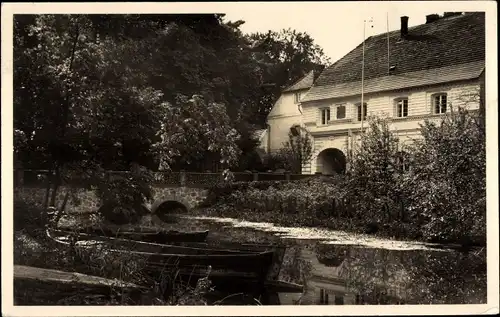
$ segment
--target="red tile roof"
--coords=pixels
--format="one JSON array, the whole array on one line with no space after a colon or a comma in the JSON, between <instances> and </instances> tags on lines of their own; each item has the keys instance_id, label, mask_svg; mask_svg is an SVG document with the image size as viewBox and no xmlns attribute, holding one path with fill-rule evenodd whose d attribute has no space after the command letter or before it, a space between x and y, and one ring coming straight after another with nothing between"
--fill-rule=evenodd
<instances>
[{"instance_id":1,"label":"red tile roof","mask_svg":"<svg viewBox=\"0 0 500 317\"><path fill-rule=\"evenodd\" d=\"M482 11L439 19L429 24L424 24L409 28L407 37L401 41L400 30L389 32L390 54L390 65L395 67L388 76L387 49L387 33L382 34L368 38L365 43L365 80L384 77L394 77L395 83L389 84L390 79L384 78L387 85L379 84L386 89L395 84L397 80L401 81L401 75L438 68L449 70L461 64L467 64L482 61L484 64L485 54L485 15ZM317 87L333 87L339 84L357 82L361 80L362 43L334 64L323 71L314 84L313 88L306 96L304 101L315 100L313 91ZM421 83L410 80L402 82L398 85L408 87ZM462 66L468 69L473 66ZM475 74L476 69L470 71ZM433 75L430 73L424 76Z\"/></svg>"}]
</instances>

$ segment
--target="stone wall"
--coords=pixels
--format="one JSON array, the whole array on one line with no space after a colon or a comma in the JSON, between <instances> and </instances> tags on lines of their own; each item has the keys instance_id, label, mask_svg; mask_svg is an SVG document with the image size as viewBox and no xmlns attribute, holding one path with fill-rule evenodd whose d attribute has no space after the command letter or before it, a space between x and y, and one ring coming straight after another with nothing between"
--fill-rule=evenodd
<instances>
[{"instance_id":1,"label":"stone wall","mask_svg":"<svg viewBox=\"0 0 500 317\"><path fill-rule=\"evenodd\" d=\"M207 190L203 188L177 187L154 187L154 198L152 203L148 206L154 213L163 202L173 201L182 204L188 211L198 206L205 198L207 194ZM70 196L67 202L66 209L67 213L90 213L98 211L100 206L100 202L94 191L88 190L82 188L74 190L75 194ZM32 187L25 186L21 187L16 187L14 191L14 203L17 201L22 201L38 205L42 205L45 197L45 188L41 187ZM62 186L58 191L56 199L56 208L62 205L67 188Z\"/></svg>"}]
</instances>

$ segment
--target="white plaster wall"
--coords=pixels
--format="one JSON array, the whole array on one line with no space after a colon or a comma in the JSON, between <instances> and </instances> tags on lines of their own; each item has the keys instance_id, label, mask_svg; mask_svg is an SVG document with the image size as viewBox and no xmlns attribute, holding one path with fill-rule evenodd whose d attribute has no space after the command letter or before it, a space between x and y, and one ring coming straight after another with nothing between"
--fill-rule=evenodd
<instances>
[{"instance_id":1,"label":"white plaster wall","mask_svg":"<svg viewBox=\"0 0 500 317\"><path fill-rule=\"evenodd\" d=\"M367 111L368 115L386 115L389 117L395 117L395 109L394 100L403 97L407 97L409 101L408 117L405 119L397 119L404 125L416 120L424 121L421 116L432 116L432 103L431 98L433 94L443 92L448 94L448 101L451 103L452 107L465 106L469 109L479 109L479 103L472 98L479 93L479 80L475 80L470 82L464 83L448 84L439 86L418 88L411 89L394 92L387 92L365 95L364 100L367 104ZM348 97L344 98L332 99L302 103L303 119L304 124L310 128L312 132L329 131L333 131L351 128L357 128L361 126L361 122L357 121L356 103L360 102L360 97ZM322 126L320 123L320 109L326 107L330 107L333 118L335 110L334 105L344 103L347 105L346 114L346 120L333 120L327 125Z\"/></svg>"},{"instance_id":2,"label":"white plaster wall","mask_svg":"<svg viewBox=\"0 0 500 317\"><path fill-rule=\"evenodd\" d=\"M367 116L374 115L386 116L392 119L390 127L400 139L401 144L409 144L415 139L420 137L419 131L420 125L426 119L438 122L442 116L433 114L432 109L432 95L441 92L447 93L449 102L453 108L460 106L472 110L479 109L478 95L480 83L478 79L464 83L452 83L438 86L409 89L395 92L386 92L366 95L364 99L367 104ZM317 155L326 148L336 148L342 150L346 155L349 143L347 131L351 130L352 135L356 135L362 124L357 120L356 103L360 102L359 97L350 97L302 103L303 123L314 136L315 151L310 164L304 166L303 173L314 173L318 171ZM402 97L407 97L409 102L408 118L395 118L395 104L394 100ZM320 118L320 109L330 107L332 121L326 125L321 125ZM335 121L335 104L346 104L346 119ZM368 125L366 120L363 124L365 129ZM335 133L344 133L335 137ZM329 132L333 135L328 136Z\"/></svg>"},{"instance_id":3,"label":"white plaster wall","mask_svg":"<svg viewBox=\"0 0 500 317\"><path fill-rule=\"evenodd\" d=\"M280 149L288 139L288 134L292 126L296 124L302 125L302 114L299 109L299 104L295 103L294 98L294 92L287 92L282 94L274 106L267 118L268 127L268 137L270 138L269 149L271 152Z\"/></svg>"}]
</instances>

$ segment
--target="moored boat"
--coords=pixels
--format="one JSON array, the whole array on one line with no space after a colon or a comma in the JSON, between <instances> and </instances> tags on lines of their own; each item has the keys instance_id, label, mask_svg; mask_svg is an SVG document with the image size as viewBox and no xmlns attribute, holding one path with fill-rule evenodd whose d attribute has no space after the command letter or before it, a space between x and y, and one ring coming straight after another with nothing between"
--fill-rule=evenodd
<instances>
[{"instance_id":1,"label":"moored boat","mask_svg":"<svg viewBox=\"0 0 500 317\"><path fill-rule=\"evenodd\" d=\"M89 247L99 245L109 249L138 252L174 254L189 254L193 255L200 254L230 254L253 253L242 250L219 248L212 248L207 245L197 244L192 247L187 244L164 244L119 238L81 233L57 229L47 229L47 235L53 240L59 243L69 245L72 239L75 246L82 247Z\"/></svg>"},{"instance_id":2,"label":"moored boat","mask_svg":"<svg viewBox=\"0 0 500 317\"><path fill-rule=\"evenodd\" d=\"M277 244L259 243L244 243L224 241L213 241L211 242L188 242L174 243L180 245L199 248L219 248L229 250L237 250L241 252L253 252L255 253L267 251L274 251L273 258L273 262L271 267L268 273L267 280L275 280L278 278L281 268L286 250L286 246Z\"/></svg>"},{"instance_id":3,"label":"moored boat","mask_svg":"<svg viewBox=\"0 0 500 317\"><path fill-rule=\"evenodd\" d=\"M230 275L234 277L248 277L264 282L273 263L274 251L248 252L236 250L202 248L188 247L176 245L168 245L149 243L116 238L97 236L52 229L47 229L47 236L60 244L72 245L79 249L87 249L102 245L107 254L128 255L139 258L146 263L149 270L160 272L165 269L177 269L181 275L204 276L208 274L215 274Z\"/></svg>"},{"instance_id":4,"label":"moored boat","mask_svg":"<svg viewBox=\"0 0 500 317\"><path fill-rule=\"evenodd\" d=\"M187 232L171 230L167 231L160 231L142 228L122 230L118 229L114 230L109 228L101 227L88 227L75 230L75 232L108 237L119 237L134 240L159 243L180 242L204 242L207 238L209 232L208 230Z\"/></svg>"}]
</instances>

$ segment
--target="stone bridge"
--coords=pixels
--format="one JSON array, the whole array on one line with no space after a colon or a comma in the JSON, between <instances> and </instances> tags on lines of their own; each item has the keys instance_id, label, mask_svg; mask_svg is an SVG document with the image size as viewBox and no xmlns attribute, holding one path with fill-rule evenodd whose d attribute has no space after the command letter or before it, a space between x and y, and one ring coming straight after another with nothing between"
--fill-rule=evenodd
<instances>
[{"instance_id":1,"label":"stone bridge","mask_svg":"<svg viewBox=\"0 0 500 317\"><path fill-rule=\"evenodd\" d=\"M204 201L210 187L223 181L223 175L220 173L205 173L177 172L167 173L160 172L155 173L154 194L151 204L146 205L152 213L156 213L160 211L169 212L178 209L187 212L197 207L200 203ZM46 191L44 182L39 180L39 175L45 171L16 171L16 185L14 191L14 201L23 201L28 203L42 205L44 200ZM67 213L86 213L99 211L100 206L100 202L94 191L73 186L73 193L68 200L66 206ZM313 175L300 175L285 173L234 173L234 181L272 181L299 180ZM60 186L56 200L56 205L60 207L69 188L65 186ZM111 172L111 174L121 174L127 172Z\"/></svg>"}]
</instances>

